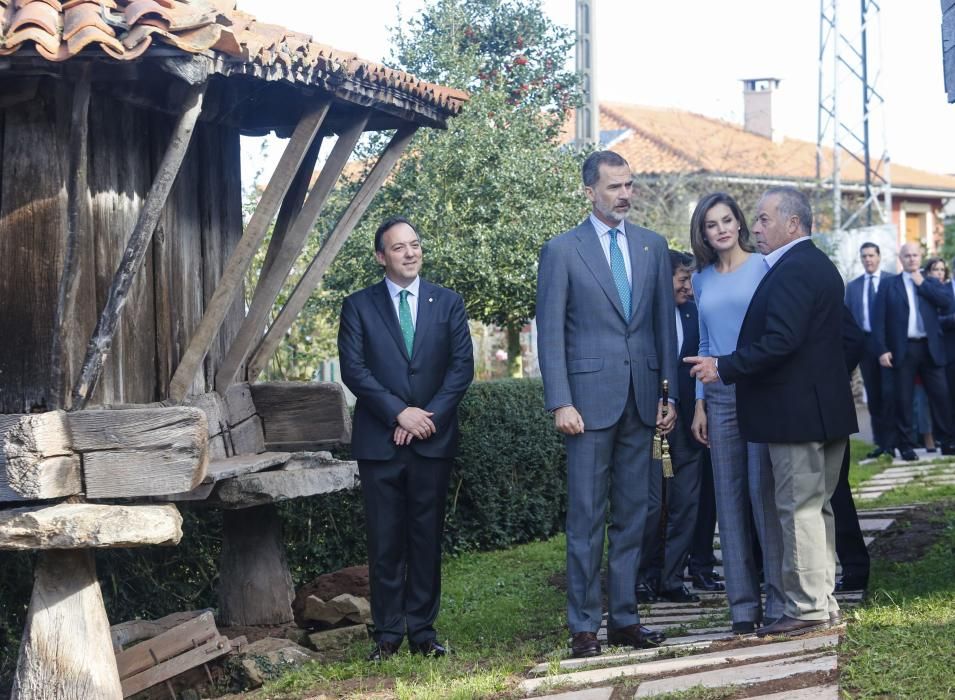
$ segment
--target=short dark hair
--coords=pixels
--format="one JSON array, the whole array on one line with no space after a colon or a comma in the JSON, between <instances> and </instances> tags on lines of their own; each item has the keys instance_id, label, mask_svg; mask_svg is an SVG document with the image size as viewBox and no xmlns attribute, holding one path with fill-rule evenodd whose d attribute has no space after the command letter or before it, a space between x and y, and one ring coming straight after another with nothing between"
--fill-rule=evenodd
<instances>
[{"instance_id":1,"label":"short dark hair","mask_svg":"<svg viewBox=\"0 0 955 700\"><path fill-rule=\"evenodd\" d=\"M881 256L881 252L879 246L873 242L867 241L862 244L859 249L860 253L866 248L870 248L874 249L877 255Z\"/></svg>"},{"instance_id":2,"label":"short dark hair","mask_svg":"<svg viewBox=\"0 0 955 700\"><path fill-rule=\"evenodd\" d=\"M810 235L812 231L813 217L811 205L807 196L796 188L788 186L769 187L764 193L762 197L773 196L779 197L778 211L782 218L787 220L794 216L798 219L801 228L806 235Z\"/></svg>"},{"instance_id":3,"label":"short dark hair","mask_svg":"<svg viewBox=\"0 0 955 700\"><path fill-rule=\"evenodd\" d=\"M927 275L935 264L941 263L945 271L944 281L949 281L950 277L949 267L943 257L932 257L925 261L923 269Z\"/></svg>"},{"instance_id":4,"label":"short dark hair","mask_svg":"<svg viewBox=\"0 0 955 700\"><path fill-rule=\"evenodd\" d=\"M745 251L751 253L756 250L748 225L739 205L733 197L723 192L715 192L705 196L697 205L692 215L691 220L690 242L696 261L696 268L700 270L707 266L716 262L717 254L707 241L705 234L705 216L715 205L722 204L727 206L740 225L738 237L740 247Z\"/></svg>"},{"instance_id":5,"label":"short dark hair","mask_svg":"<svg viewBox=\"0 0 955 700\"><path fill-rule=\"evenodd\" d=\"M693 256L685 252L671 249L668 251L671 267L671 273L675 275L680 268L685 268L691 270L695 268Z\"/></svg>"},{"instance_id":6,"label":"short dark hair","mask_svg":"<svg viewBox=\"0 0 955 700\"><path fill-rule=\"evenodd\" d=\"M382 240L384 234L391 228L399 224L405 224L412 228L420 241L420 236L417 231L416 227L406 218L402 216L395 216L384 220L379 226L375 232L374 237L374 247L376 252L383 253L384 251Z\"/></svg>"},{"instance_id":7,"label":"short dark hair","mask_svg":"<svg viewBox=\"0 0 955 700\"><path fill-rule=\"evenodd\" d=\"M590 187L597 183L600 174L599 171L601 165L607 165L612 167L629 166L628 162L620 155L612 151L595 151L586 158L582 166L582 179L584 185Z\"/></svg>"}]
</instances>

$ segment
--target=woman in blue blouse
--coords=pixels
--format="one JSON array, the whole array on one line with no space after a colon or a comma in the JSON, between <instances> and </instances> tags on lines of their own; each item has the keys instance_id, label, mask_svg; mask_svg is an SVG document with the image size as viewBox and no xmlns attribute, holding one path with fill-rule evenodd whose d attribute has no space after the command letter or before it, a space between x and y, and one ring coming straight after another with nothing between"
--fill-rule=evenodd
<instances>
[{"instance_id":1,"label":"woman in blue blouse","mask_svg":"<svg viewBox=\"0 0 955 700\"><path fill-rule=\"evenodd\" d=\"M765 620L767 624L782 616L784 601L781 585L781 532L774 501L774 485L767 446L745 442L738 429L735 386L718 383L704 385L698 382L694 420L691 429L695 438L710 447L712 460L723 566L733 631L738 634L749 634ZM691 243L698 267L692 281L701 324L699 355L717 357L735 352L740 329L751 299L767 269L762 255L757 253L744 217L737 202L726 193L712 193L703 198L694 211L691 222ZM766 596L765 612L762 608L757 567L754 559L751 522L755 522L758 538L762 549Z\"/></svg>"}]
</instances>

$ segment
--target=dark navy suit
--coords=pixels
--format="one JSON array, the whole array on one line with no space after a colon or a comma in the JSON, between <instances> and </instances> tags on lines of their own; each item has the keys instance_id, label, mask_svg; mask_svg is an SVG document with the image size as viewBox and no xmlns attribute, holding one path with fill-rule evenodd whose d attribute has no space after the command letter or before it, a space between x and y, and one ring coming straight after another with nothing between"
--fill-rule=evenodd
<instances>
[{"instance_id":1,"label":"dark navy suit","mask_svg":"<svg viewBox=\"0 0 955 700\"><path fill-rule=\"evenodd\" d=\"M896 420L894 447L911 450L915 444L912 438L914 385L916 374L920 375L930 403L931 410L939 432L935 437L945 447L955 440L952 430L951 409L945 372L946 356L939 315L952 312L952 296L938 280L926 276L921 285L915 285L915 297L925 333L925 339L913 339L908 337L909 306L903 274L884 282L876 301L873 335L876 350L880 355L891 351L892 357Z\"/></svg>"},{"instance_id":2,"label":"dark navy suit","mask_svg":"<svg viewBox=\"0 0 955 700\"><path fill-rule=\"evenodd\" d=\"M864 311L865 298L864 291L869 275L863 274L847 283L845 300L854 321L865 334L865 343L861 360L859 364L866 392L868 410L870 415L874 442L880 449L889 450L894 442L895 424L891 382L891 372L879 364L879 354L872 337L871 331L874 318L870 318L870 328L865 332ZM878 299L879 290L895 275L880 271L879 284L873 299Z\"/></svg>"},{"instance_id":3,"label":"dark navy suit","mask_svg":"<svg viewBox=\"0 0 955 700\"><path fill-rule=\"evenodd\" d=\"M413 348L409 358L398 322L396 310L384 280L344 299L338 341L342 379L357 398L353 427L352 453L359 466L367 523L372 612L376 641L400 644L406 633L413 643L422 644L435 639L433 623L439 608L441 539L449 474L459 437L457 407L473 378L473 352L463 299L452 291L420 280ZM393 439L398 414L411 405L434 413L435 434L425 440L414 439L409 446L396 447Z\"/></svg>"}]
</instances>

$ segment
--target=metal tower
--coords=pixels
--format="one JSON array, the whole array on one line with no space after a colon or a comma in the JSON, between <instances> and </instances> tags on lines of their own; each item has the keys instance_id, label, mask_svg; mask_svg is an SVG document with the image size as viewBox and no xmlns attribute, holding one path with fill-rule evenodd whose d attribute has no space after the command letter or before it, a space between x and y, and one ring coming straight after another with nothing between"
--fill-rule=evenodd
<instances>
[{"instance_id":1,"label":"metal tower","mask_svg":"<svg viewBox=\"0 0 955 700\"><path fill-rule=\"evenodd\" d=\"M819 69L816 176L818 197L831 188L833 211L833 232L876 223L890 224L892 215L890 161L886 141L885 101L877 86L880 71L881 45L880 6L876 0L859 0L859 14L844 11L850 3L845 0L820 0ZM863 184L842 182L843 155L860 163L864 175ZM858 192L864 197L861 206L847 208L843 199L845 192ZM869 43L875 34L877 52L872 52ZM873 131L881 131L879 139L873 139ZM831 158L825 148L829 143L832 147ZM877 161L873 162L873 153L877 153ZM873 221L873 211L879 218ZM869 70L874 63L876 71Z\"/></svg>"},{"instance_id":2,"label":"metal tower","mask_svg":"<svg viewBox=\"0 0 955 700\"><path fill-rule=\"evenodd\" d=\"M577 110L576 123L576 141L578 145L596 145L599 141L599 111L596 98L594 52L594 37L595 33L594 10L595 0L576 0L576 71L580 75L583 103Z\"/></svg>"}]
</instances>

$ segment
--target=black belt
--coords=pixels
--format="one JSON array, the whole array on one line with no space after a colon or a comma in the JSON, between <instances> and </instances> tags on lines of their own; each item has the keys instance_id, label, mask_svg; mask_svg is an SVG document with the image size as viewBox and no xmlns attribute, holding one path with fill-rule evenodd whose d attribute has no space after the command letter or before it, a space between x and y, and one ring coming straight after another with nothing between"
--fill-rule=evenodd
<instances>
[{"instance_id":1,"label":"black belt","mask_svg":"<svg viewBox=\"0 0 955 700\"><path fill-rule=\"evenodd\" d=\"M927 342L927 337L923 337L921 338L909 338L908 337L907 342L912 343L920 343Z\"/></svg>"}]
</instances>

